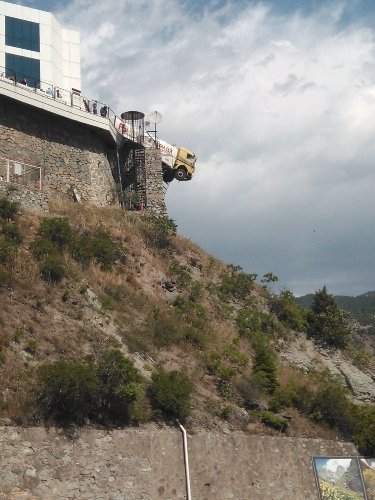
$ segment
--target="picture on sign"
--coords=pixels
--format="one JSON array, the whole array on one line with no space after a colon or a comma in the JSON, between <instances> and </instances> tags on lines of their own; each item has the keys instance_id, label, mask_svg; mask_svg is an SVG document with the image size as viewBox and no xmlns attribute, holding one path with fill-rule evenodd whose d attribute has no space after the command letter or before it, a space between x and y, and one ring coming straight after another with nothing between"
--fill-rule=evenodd
<instances>
[{"instance_id":1,"label":"picture on sign","mask_svg":"<svg viewBox=\"0 0 375 500\"><path fill-rule=\"evenodd\" d=\"M370 458L360 458L359 461L362 472L362 475L368 500L375 500L375 457Z\"/></svg>"},{"instance_id":2,"label":"picture on sign","mask_svg":"<svg viewBox=\"0 0 375 500\"><path fill-rule=\"evenodd\" d=\"M351 457L347 458L337 457L316 457L313 459L316 473L320 496L321 500L366 500L360 467L357 458Z\"/></svg>"}]
</instances>

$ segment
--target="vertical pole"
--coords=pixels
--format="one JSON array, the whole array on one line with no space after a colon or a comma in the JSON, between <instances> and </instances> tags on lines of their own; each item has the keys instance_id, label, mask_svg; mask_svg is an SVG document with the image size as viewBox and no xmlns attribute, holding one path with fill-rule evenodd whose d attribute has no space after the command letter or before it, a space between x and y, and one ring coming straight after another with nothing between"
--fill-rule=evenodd
<instances>
[{"instance_id":1,"label":"vertical pole","mask_svg":"<svg viewBox=\"0 0 375 500\"><path fill-rule=\"evenodd\" d=\"M186 488L187 500L191 500L190 476L189 468L188 451L187 440L187 436L185 428L179 423L179 426L183 434L183 442L184 456L185 470Z\"/></svg>"}]
</instances>

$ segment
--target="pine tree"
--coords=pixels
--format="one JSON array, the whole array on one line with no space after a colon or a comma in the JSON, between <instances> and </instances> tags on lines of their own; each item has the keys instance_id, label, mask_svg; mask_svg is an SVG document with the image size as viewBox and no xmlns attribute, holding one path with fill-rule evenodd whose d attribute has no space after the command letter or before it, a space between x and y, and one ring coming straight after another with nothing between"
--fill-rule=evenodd
<instances>
[{"instance_id":1,"label":"pine tree","mask_svg":"<svg viewBox=\"0 0 375 500\"><path fill-rule=\"evenodd\" d=\"M307 335L315 340L319 343L338 348L342 348L346 346L349 340L351 331L348 322L348 314L338 308L332 295L328 293L325 285L322 289L317 291L314 295L310 313L308 315Z\"/></svg>"}]
</instances>

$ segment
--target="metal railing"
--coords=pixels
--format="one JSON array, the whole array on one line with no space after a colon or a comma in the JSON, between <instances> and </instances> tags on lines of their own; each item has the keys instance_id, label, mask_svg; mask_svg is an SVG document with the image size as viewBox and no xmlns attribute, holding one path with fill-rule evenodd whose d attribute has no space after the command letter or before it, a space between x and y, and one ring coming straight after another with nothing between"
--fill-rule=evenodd
<instances>
[{"instance_id":1,"label":"metal railing","mask_svg":"<svg viewBox=\"0 0 375 500\"><path fill-rule=\"evenodd\" d=\"M82 95L81 91L77 89L73 89L69 91L57 86L50 82L38 81L33 78L23 74L22 78L17 78L17 74L13 70L0 66L0 80L15 86L39 95L47 99L53 100L69 107L79 109L88 113L106 118L120 134L130 140L143 144L143 133L134 135L134 130L119 117L110 107L96 99L92 99ZM35 83L32 86L28 85L28 81Z\"/></svg>"},{"instance_id":2,"label":"metal railing","mask_svg":"<svg viewBox=\"0 0 375 500\"><path fill-rule=\"evenodd\" d=\"M14 160L4 157L0 157L0 181L21 185L33 189L42 190L42 176L41 167L31 165L21 161Z\"/></svg>"}]
</instances>

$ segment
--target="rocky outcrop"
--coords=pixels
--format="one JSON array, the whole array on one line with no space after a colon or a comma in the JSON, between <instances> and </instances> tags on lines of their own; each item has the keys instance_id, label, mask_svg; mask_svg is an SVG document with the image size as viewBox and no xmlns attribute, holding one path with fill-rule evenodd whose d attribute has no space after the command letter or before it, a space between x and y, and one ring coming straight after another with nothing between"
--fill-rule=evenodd
<instances>
[{"instance_id":1,"label":"rocky outcrop","mask_svg":"<svg viewBox=\"0 0 375 500\"><path fill-rule=\"evenodd\" d=\"M369 375L362 371L344 357L340 351L330 351L317 346L313 342L302 335L288 343L284 343L280 353L280 357L295 366L306 372L312 369L328 369L332 374L336 376L351 390L354 399L364 403L375 403L375 381Z\"/></svg>"}]
</instances>

